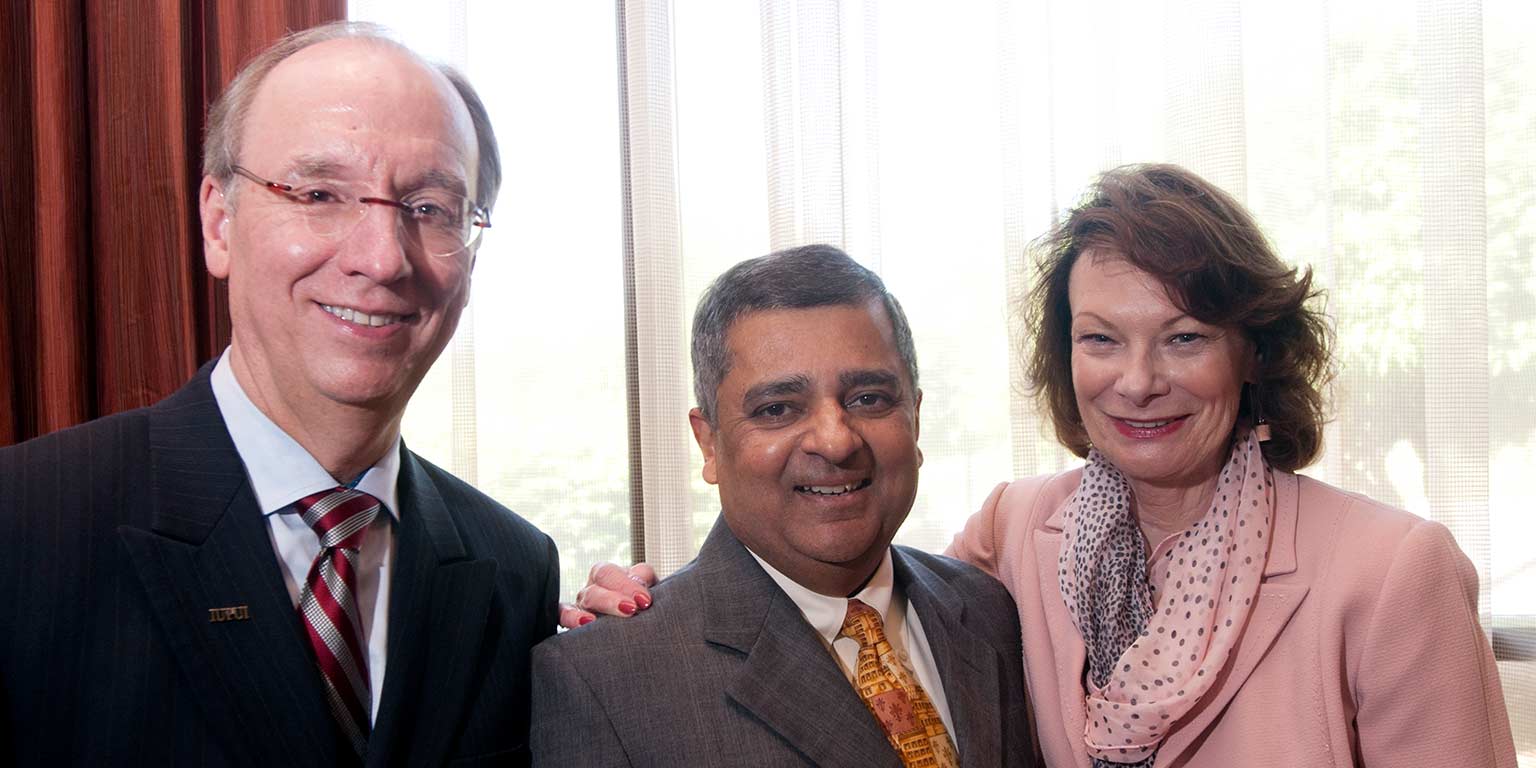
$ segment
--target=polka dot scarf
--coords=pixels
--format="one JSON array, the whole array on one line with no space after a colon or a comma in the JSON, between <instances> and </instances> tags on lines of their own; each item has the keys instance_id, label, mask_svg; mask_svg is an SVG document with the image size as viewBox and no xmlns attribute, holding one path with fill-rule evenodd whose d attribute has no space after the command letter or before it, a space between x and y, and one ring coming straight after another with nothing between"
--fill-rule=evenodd
<instances>
[{"instance_id":1,"label":"polka dot scarf","mask_svg":"<svg viewBox=\"0 0 1536 768\"><path fill-rule=\"evenodd\" d=\"M1272 484L1255 435L1250 432L1237 442L1220 475L1210 510L1179 537L1174 545L1149 568L1145 542L1131 509L1132 491L1124 476L1096 450L1091 451L1080 485L1064 511L1064 537L1059 563L1060 586L1067 606L1085 642L1088 660L1085 743L1096 768L1151 765L1166 731L1200 700L1223 668L1248 618L1262 575L1272 517Z\"/></svg>"}]
</instances>

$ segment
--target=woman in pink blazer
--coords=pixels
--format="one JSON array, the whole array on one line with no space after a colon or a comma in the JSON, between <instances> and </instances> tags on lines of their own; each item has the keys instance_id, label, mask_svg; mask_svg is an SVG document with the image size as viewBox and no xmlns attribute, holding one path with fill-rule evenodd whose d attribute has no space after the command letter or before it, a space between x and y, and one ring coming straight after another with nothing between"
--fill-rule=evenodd
<instances>
[{"instance_id":1,"label":"woman in pink blazer","mask_svg":"<svg viewBox=\"0 0 1536 768\"><path fill-rule=\"evenodd\" d=\"M1030 379L1063 444L1087 460L1085 468L1000 485L947 552L1002 579L1018 603L1028 688L1039 743L1050 766L1516 766L1512 738L1493 655L1477 619L1477 575L1445 527L1293 473L1320 451L1329 333L1311 303L1310 274L1298 274L1278 260L1249 215L1225 193L1180 167L1130 166L1106 173L1042 243L1039 280L1029 298Z\"/></svg>"}]
</instances>

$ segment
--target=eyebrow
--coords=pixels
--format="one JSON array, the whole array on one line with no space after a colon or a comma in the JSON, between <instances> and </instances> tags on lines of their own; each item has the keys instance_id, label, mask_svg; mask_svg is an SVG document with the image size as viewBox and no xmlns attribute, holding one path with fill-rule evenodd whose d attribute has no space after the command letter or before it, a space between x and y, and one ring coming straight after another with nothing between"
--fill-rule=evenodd
<instances>
[{"instance_id":1,"label":"eyebrow","mask_svg":"<svg viewBox=\"0 0 1536 768\"><path fill-rule=\"evenodd\" d=\"M288 172L289 177L346 179L355 175L349 166L326 156L304 155L297 158L290 164ZM398 186L402 189L411 192L429 188L442 189L466 197L467 184L464 179L456 174L438 169L430 169L410 178L407 183Z\"/></svg>"},{"instance_id":2,"label":"eyebrow","mask_svg":"<svg viewBox=\"0 0 1536 768\"><path fill-rule=\"evenodd\" d=\"M1080 319L1091 320L1112 327L1118 327L1117 324L1097 314L1090 311L1085 311L1072 315L1072 323L1074 324ZM1159 328L1167 328L1180 322L1186 320L1191 320L1200 321L1187 313L1181 313L1170 318L1161 324Z\"/></svg>"},{"instance_id":3,"label":"eyebrow","mask_svg":"<svg viewBox=\"0 0 1536 768\"><path fill-rule=\"evenodd\" d=\"M434 188L453 192L461 196L467 196L467 185L464 179L457 175L437 169L431 169L411 179L403 188L413 191L429 188Z\"/></svg>"},{"instance_id":4,"label":"eyebrow","mask_svg":"<svg viewBox=\"0 0 1536 768\"><path fill-rule=\"evenodd\" d=\"M842 389L848 389L871 386L895 388L900 389L902 380L895 373L881 369L866 369L845 372L839 375L839 383Z\"/></svg>"},{"instance_id":5,"label":"eyebrow","mask_svg":"<svg viewBox=\"0 0 1536 768\"><path fill-rule=\"evenodd\" d=\"M330 178L346 176L350 169L344 164L328 157L311 155L304 155L297 158L288 166L287 175L292 177L315 178L313 177Z\"/></svg>"},{"instance_id":6,"label":"eyebrow","mask_svg":"<svg viewBox=\"0 0 1536 768\"><path fill-rule=\"evenodd\" d=\"M763 398L805 393L810 387L810 379L803 375L795 375L786 378L765 382L749 388L744 394L742 400L744 405Z\"/></svg>"}]
</instances>

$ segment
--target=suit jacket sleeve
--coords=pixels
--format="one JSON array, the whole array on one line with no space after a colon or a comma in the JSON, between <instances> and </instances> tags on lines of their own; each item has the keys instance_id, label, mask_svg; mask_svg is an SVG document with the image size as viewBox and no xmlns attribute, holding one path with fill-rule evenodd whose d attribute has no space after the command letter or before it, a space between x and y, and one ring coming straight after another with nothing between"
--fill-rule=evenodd
<instances>
[{"instance_id":1,"label":"suit jacket sleeve","mask_svg":"<svg viewBox=\"0 0 1536 768\"><path fill-rule=\"evenodd\" d=\"M1356 723L1364 766L1410 766L1443 764L1448 757L1458 764L1515 768L1515 758L1510 728L1492 650L1477 617L1478 578L1474 568L1443 525L1428 521L1416 525L1401 539L1369 615L1359 630L1364 637L1353 687L1357 704Z\"/></svg>"},{"instance_id":2,"label":"suit jacket sleeve","mask_svg":"<svg viewBox=\"0 0 1536 768\"><path fill-rule=\"evenodd\" d=\"M534 649L532 720L530 740L534 766L580 766L594 768L632 765L603 706L570 658L551 639ZM651 693L635 691L635 706L643 706L643 700Z\"/></svg>"},{"instance_id":3,"label":"suit jacket sleeve","mask_svg":"<svg viewBox=\"0 0 1536 768\"><path fill-rule=\"evenodd\" d=\"M558 628L560 581L560 565L557 547L553 539L546 535L548 558L543 602L538 611L538 621L531 644L535 645L544 639L554 635Z\"/></svg>"}]
</instances>

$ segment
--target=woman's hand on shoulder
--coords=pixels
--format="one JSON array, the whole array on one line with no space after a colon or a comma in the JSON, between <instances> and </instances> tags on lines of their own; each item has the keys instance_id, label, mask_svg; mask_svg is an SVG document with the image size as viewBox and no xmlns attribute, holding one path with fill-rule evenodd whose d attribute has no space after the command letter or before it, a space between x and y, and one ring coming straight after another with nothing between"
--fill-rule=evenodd
<instances>
[{"instance_id":1,"label":"woman's hand on shoulder","mask_svg":"<svg viewBox=\"0 0 1536 768\"><path fill-rule=\"evenodd\" d=\"M587 583L577 594L575 604L565 603L560 604L559 622L562 627L572 629L589 623L601 615L629 617L650 607L652 600L649 588L657 582L654 570L644 562L626 568L610 562L602 562L593 565L589 572Z\"/></svg>"}]
</instances>

